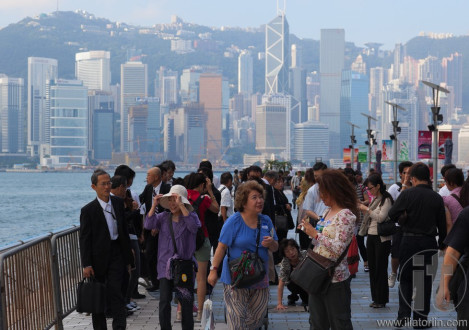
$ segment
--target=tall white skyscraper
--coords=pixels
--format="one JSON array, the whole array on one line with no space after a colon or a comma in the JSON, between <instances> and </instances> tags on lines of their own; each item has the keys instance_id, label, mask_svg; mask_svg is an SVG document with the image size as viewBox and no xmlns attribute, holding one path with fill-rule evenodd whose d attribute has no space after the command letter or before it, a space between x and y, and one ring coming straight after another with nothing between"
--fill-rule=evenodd
<instances>
[{"instance_id":1,"label":"tall white skyscraper","mask_svg":"<svg viewBox=\"0 0 469 330\"><path fill-rule=\"evenodd\" d=\"M22 103L23 99L24 82L22 78L11 78L4 75L0 75L0 153L21 153L25 152L23 121L24 117L23 112L23 107Z\"/></svg>"},{"instance_id":2,"label":"tall white skyscraper","mask_svg":"<svg viewBox=\"0 0 469 330\"><path fill-rule=\"evenodd\" d=\"M147 65L140 62L128 62L121 65L121 152L129 152L128 119L129 108L137 103L137 99L147 97L148 85L148 80Z\"/></svg>"},{"instance_id":3,"label":"tall white skyscraper","mask_svg":"<svg viewBox=\"0 0 469 330\"><path fill-rule=\"evenodd\" d=\"M266 25L266 43L265 90L265 94L288 93L289 89L290 48L289 41L289 26L284 11L279 11L279 15Z\"/></svg>"},{"instance_id":4,"label":"tall white skyscraper","mask_svg":"<svg viewBox=\"0 0 469 330\"><path fill-rule=\"evenodd\" d=\"M60 79L50 83L50 90L47 96L48 101L50 105L50 159L49 164L55 167L64 167L73 164L77 164L86 165L88 153L88 105L87 88L83 85L81 81ZM42 158L40 163L45 164Z\"/></svg>"},{"instance_id":5,"label":"tall white skyscraper","mask_svg":"<svg viewBox=\"0 0 469 330\"><path fill-rule=\"evenodd\" d=\"M320 52L320 121L329 126L330 140L329 146L330 148L329 158L342 158L342 151L340 147L340 119L341 115L340 110L341 79L342 71L344 68L345 42L345 31L342 29L321 29Z\"/></svg>"},{"instance_id":6,"label":"tall white skyscraper","mask_svg":"<svg viewBox=\"0 0 469 330\"><path fill-rule=\"evenodd\" d=\"M56 59L33 57L28 57L28 99L27 103L28 108L27 113L27 145L28 153L32 156L39 155L40 145L42 144L49 143L49 135L50 115L46 100L46 86L50 80L55 80L58 76L58 63Z\"/></svg>"},{"instance_id":7,"label":"tall white skyscraper","mask_svg":"<svg viewBox=\"0 0 469 330\"><path fill-rule=\"evenodd\" d=\"M253 93L253 58L250 52L244 49L240 54L238 58L238 94L244 94L248 96Z\"/></svg>"},{"instance_id":8,"label":"tall white skyscraper","mask_svg":"<svg viewBox=\"0 0 469 330\"><path fill-rule=\"evenodd\" d=\"M100 90L109 91L111 82L110 57L110 51L89 51L89 52L76 53L75 72L76 78L83 81L84 86L91 90Z\"/></svg>"}]
</instances>

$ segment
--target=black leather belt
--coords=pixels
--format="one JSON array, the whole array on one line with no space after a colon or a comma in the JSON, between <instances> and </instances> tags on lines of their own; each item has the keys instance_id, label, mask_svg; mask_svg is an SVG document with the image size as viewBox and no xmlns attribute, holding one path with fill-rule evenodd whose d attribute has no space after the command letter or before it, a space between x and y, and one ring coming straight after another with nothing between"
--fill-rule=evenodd
<instances>
[{"instance_id":1,"label":"black leather belt","mask_svg":"<svg viewBox=\"0 0 469 330\"><path fill-rule=\"evenodd\" d=\"M403 235L404 236L415 236L419 237L426 236L428 235L417 233L404 232Z\"/></svg>"}]
</instances>

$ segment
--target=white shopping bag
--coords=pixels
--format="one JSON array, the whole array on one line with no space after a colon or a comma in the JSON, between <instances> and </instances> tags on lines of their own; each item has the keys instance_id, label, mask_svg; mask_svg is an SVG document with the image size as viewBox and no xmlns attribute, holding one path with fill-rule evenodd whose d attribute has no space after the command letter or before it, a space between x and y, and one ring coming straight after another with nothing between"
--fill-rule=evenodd
<instances>
[{"instance_id":1,"label":"white shopping bag","mask_svg":"<svg viewBox=\"0 0 469 330\"><path fill-rule=\"evenodd\" d=\"M211 299L208 299L204 302L202 315L201 319L201 323L202 329L207 330L213 330L215 329L215 325L212 307L212 303Z\"/></svg>"}]
</instances>

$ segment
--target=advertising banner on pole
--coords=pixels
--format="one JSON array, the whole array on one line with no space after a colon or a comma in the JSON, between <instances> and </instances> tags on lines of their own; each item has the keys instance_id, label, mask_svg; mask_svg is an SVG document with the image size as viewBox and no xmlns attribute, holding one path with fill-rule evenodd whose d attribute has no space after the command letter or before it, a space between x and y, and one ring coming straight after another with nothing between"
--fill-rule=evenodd
<instances>
[{"instance_id":1,"label":"advertising banner on pole","mask_svg":"<svg viewBox=\"0 0 469 330\"><path fill-rule=\"evenodd\" d=\"M398 153L398 161L400 162L409 160L409 149L408 142L405 140L399 140Z\"/></svg>"},{"instance_id":2,"label":"advertising banner on pole","mask_svg":"<svg viewBox=\"0 0 469 330\"><path fill-rule=\"evenodd\" d=\"M366 146L359 146L358 157L358 162L362 163L366 163L368 160L367 153L368 155L368 147Z\"/></svg>"},{"instance_id":3,"label":"advertising banner on pole","mask_svg":"<svg viewBox=\"0 0 469 330\"><path fill-rule=\"evenodd\" d=\"M351 161L351 148L343 148L343 162L346 163L350 163ZM357 162L359 149L357 148L355 148L354 151L354 163Z\"/></svg>"},{"instance_id":4,"label":"advertising banner on pole","mask_svg":"<svg viewBox=\"0 0 469 330\"><path fill-rule=\"evenodd\" d=\"M381 147L382 153L382 162L394 161L393 144L394 140L382 140L382 149Z\"/></svg>"},{"instance_id":5,"label":"advertising banner on pole","mask_svg":"<svg viewBox=\"0 0 469 330\"><path fill-rule=\"evenodd\" d=\"M431 157L432 145L432 132L428 131L419 131L418 136L418 149L417 153L418 155L418 159L430 159Z\"/></svg>"},{"instance_id":6,"label":"advertising banner on pole","mask_svg":"<svg viewBox=\"0 0 469 330\"><path fill-rule=\"evenodd\" d=\"M452 132L449 132L439 131L438 146L438 158L441 159L445 159L445 143L447 139L451 139L452 141Z\"/></svg>"}]
</instances>

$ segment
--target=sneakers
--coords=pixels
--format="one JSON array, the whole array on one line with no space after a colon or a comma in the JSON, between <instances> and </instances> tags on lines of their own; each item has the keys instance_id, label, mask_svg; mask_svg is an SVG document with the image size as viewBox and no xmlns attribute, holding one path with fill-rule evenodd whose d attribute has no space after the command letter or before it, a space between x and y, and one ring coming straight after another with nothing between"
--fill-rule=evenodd
<instances>
[{"instance_id":1,"label":"sneakers","mask_svg":"<svg viewBox=\"0 0 469 330\"><path fill-rule=\"evenodd\" d=\"M141 308L141 307L137 305L134 301L132 301L128 304L132 306L137 310L140 310Z\"/></svg>"},{"instance_id":2,"label":"sneakers","mask_svg":"<svg viewBox=\"0 0 469 330\"><path fill-rule=\"evenodd\" d=\"M197 314L195 322L201 322L202 315L202 311L198 311L200 312L197 312Z\"/></svg>"},{"instance_id":3,"label":"sneakers","mask_svg":"<svg viewBox=\"0 0 469 330\"><path fill-rule=\"evenodd\" d=\"M395 284L397 276L397 274L395 273L391 273L388 278L388 285L391 289L392 288L396 285Z\"/></svg>"},{"instance_id":4,"label":"sneakers","mask_svg":"<svg viewBox=\"0 0 469 330\"><path fill-rule=\"evenodd\" d=\"M128 312L134 312L138 309L136 308L131 304L130 303L126 305L126 308Z\"/></svg>"}]
</instances>

